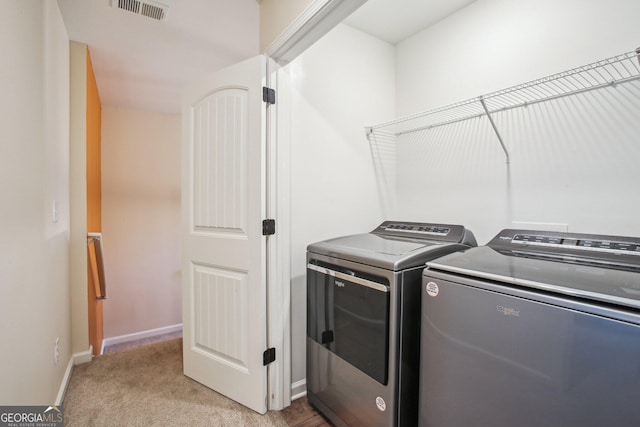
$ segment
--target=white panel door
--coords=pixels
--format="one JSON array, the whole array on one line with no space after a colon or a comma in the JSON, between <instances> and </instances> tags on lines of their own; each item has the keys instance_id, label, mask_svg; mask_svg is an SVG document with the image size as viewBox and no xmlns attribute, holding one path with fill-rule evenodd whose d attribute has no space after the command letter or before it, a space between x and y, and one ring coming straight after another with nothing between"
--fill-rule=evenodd
<instances>
[{"instance_id":1,"label":"white panel door","mask_svg":"<svg viewBox=\"0 0 640 427\"><path fill-rule=\"evenodd\" d=\"M260 413L267 411L267 371L262 358L266 345L266 239L262 234L262 221L265 217L265 105L262 101L262 90L266 68L264 56L258 56L209 76L189 86L183 100L182 200L183 224L183 338L184 374Z\"/></svg>"}]
</instances>

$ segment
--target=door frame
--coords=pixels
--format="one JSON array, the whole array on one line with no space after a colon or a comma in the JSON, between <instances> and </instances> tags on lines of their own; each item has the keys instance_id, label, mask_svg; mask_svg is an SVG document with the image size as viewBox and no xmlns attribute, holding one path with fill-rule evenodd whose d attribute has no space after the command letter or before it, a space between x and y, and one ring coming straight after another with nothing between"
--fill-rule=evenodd
<instances>
[{"instance_id":1,"label":"door frame","mask_svg":"<svg viewBox=\"0 0 640 427\"><path fill-rule=\"evenodd\" d=\"M276 90L276 104L269 106L266 119L267 129L267 217L276 219L276 234L267 238L267 346L276 348L276 360L268 366L268 410L280 410L290 405L292 392L291 373L291 229L291 111L290 78L285 66L368 0L314 0L264 51L267 61L266 79L267 86Z\"/></svg>"},{"instance_id":2,"label":"door frame","mask_svg":"<svg viewBox=\"0 0 640 427\"><path fill-rule=\"evenodd\" d=\"M267 87L276 90L276 104L267 107L266 127L267 131L266 199L267 203L266 212L267 218L276 219L276 233L267 238L267 348L276 348L276 360L268 366L267 378L269 399L267 406L269 410L281 410L291 404L291 353L290 256L291 252L290 243L290 164L290 138L287 133L290 128L289 119L290 98L286 95L287 88L286 79L279 78L284 72L271 58L266 57L267 69L266 75Z\"/></svg>"}]
</instances>

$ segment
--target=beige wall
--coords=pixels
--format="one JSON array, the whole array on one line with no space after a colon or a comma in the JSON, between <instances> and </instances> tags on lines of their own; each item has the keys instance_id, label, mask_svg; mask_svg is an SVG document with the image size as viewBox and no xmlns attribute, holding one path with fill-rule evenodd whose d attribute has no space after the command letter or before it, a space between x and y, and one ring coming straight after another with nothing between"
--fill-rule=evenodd
<instances>
[{"instance_id":1,"label":"beige wall","mask_svg":"<svg viewBox=\"0 0 640 427\"><path fill-rule=\"evenodd\" d=\"M0 356L0 405L54 404L71 356L69 273L69 241L70 227L69 204L69 50L68 38L56 2L30 0L4 2L0 20L0 55L3 65L0 69L0 112L2 119L0 130L0 220L0 337L3 341ZM54 363L55 339L59 338L59 361ZM57 221L52 217L54 199L57 207Z\"/></svg>"},{"instance_id":2,"label":"beige wall","mask_svg":"<svg viewBox=\"0 0 640 427\"><path fill-rule=\"evenodd\" d=\"M313 0L262 0L260 4L260 51L262 52L308 7L315 1Z\"/></svg>"},{"instance_id":3,"label":"beige wall","mask_svg":"<svg viewBox=\"0 0 640 427\"><path fill-rule=\"evenodd\" d=\"M71 75L70 94L70 114L71 118L70 133L70 158L71 230L70 255L72 261L70 267L72 335L72 349L73 353L89 352L88 305L88 291L87 286L88 280L86 251L87 213L86 147L87 87L87 45L70 41L70 71Z\"/></svg>"},{"instance_id":4,"label":"beige wall","mask_svg":"<svg viewBox=\"0 0 640 427\"><path fill-rule=\"evenodd\" d=\"M175 325L181 323L180 194L181 116L102 106L102 221L108 298L104 305L104 327L105 339Z\"/></svg>"}]
</instances>

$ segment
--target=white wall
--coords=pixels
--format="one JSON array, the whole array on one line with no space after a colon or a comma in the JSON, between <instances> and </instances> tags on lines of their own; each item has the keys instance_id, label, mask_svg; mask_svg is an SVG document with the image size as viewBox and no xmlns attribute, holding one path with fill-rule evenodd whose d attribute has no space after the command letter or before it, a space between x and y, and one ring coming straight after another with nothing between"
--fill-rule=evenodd
<instances>
[{"instance_id":1,"label":"white wall","mask_svg":"<svg viewBox=\"0 0 640 427\"><path fill-rule=\"evenodd\" d=\"M288 66L292 83L291 104L291 194L292 286L291 293L292 315L292 380L293 384L305 378L306 294L305 274L306 268L306 246L311 243L345 234L370 231L383 220L383 211L370 149L363 126L394 117L395 78L393 46L344 25L339 25Z\"/></svg>"},{"instance_id":2,"label":"white wall","mask_svg":"<svg viewBox=\"0 0 640 427\"><path fill-rule=\"evenodd\" d=\"M640 3L635 0L615 0L608 2L597 0L527 0L521 1L499 0L478 0L456 13L397 45L397 99L398 115L402 116L441 106L542 77L635 49L640 46L639 29L634 23L634 16L638 13Z\"/></svg>"},{"instance_id":3,"label":"white wall","mask_svg":"<svg viewBox=\"0 0 640 427\"><path fill-rule=\"evenodd\" d=\"M106 279L108 298L104 304L104 339L175 325L181 323L180 258L180 161L181 115L164 114L102 106L102 221Z\"/></svg>"},{"instance_id":4,"label":"white wall","mask_svg":"<svg viewBox=\"0 0 640 427\"><path fill-rule=\"evenodd\" d=\"M33 1L4 2L0 20L0 56L4 65L0 68L0 115L2 119L0 130L0 220L0 334L3 350L0 355L0 405L54 404L71 356L69 268L69 46L67 35L56 2ZM54 363L55 338L59 338L60 357L58 363ZM52 221L53 200L57 200L58 222Z\"/></svg>"},{"instance_id":5,"label":"white wall","mask_svg":"<svg viewBox=\"0 0 640 427\"><path fill-rule=\"evenodd\" d=\"M495 119L511 155L511 164L507 167L501 148L486 120L474 120L401 137L398 143L398 212L408 219L462 223L473 230L481 245L514 221L567 224L569 231L640 236L636 212L640 206L640 194L637 190L637 169L640 153L637 137L640 125L640 86L635 83L496 114ZM596 0L549 0L514 2L509 0L479 0L466 8L407 40L397 46L397 104L399 114L415 113L521 83L635 49L640 45L640 28L637 24L640 2L633 0L614 0L606 3Z\"/></svg>"}]
</instances>

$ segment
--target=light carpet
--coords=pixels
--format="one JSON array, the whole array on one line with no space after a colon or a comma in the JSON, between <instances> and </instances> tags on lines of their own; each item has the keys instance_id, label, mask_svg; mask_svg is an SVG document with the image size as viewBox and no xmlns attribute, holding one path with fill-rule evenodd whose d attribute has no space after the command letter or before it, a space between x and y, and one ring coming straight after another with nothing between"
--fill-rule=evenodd
<instances>
[{"instance_id":1,"label":"light carpet","mask_svg":"<svg viewBox=\"0 0 640 427\"><path fill-rule=\"evenodd\" d=\"M270 426L287 427L286 423L279 412L271 411L264 415L260 415L183 375L182 360L182 338L100 356L90 362L75 367L63 404L66 427L105 426Z\"/></svg>"}]
</instances>

